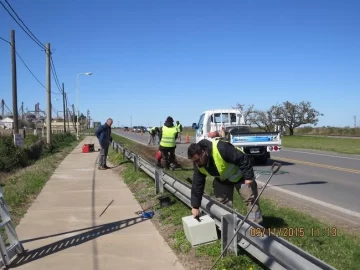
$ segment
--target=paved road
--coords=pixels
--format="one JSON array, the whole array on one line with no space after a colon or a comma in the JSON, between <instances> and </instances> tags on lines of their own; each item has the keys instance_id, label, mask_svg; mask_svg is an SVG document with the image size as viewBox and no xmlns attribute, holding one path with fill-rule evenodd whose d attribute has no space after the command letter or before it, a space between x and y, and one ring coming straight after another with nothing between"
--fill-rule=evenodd
<instances>
[{"instance_id":1,"label":"paved road","mask_svg":"<svg viewBox=\"0 0 360 270\"><path fill-rule=\"evenodd\" d=\"M296 149L282 149L282 151L272 155L272 160L280 161L283 165L281 169L286 173L278 175L271 180L271 184L274 189L285 192L323 206L330 206L334 209L339 210L338 207L343 208L347 211L346 215L351 215L360 218L359 208L360 202L360 156L351 156L325 152ZM149 137L147 133L143 135L114 130L114 132L133 140L146 144ZM176 154L186 157L188 144L177 144ZM256 166L255 170L270 171L270 166ZM267 175L263 175L258 178L259 183L266 181ZM194 137L190 137L190 141L194 141Z\"/></svg>"}]
</instances>

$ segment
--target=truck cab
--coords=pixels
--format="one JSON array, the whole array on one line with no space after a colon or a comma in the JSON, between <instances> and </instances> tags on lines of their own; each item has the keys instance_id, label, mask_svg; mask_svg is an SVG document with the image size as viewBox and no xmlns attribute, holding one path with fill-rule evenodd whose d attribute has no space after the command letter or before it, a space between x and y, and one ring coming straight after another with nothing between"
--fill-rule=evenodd
<instances>
[{"instance_id":1,"label":"truck cab","mask_svg":"<svg viewBox=\"0 0 360 270\"><path fill-rule=\"evenodd\" d=\"M193 123L192 128L196 130L195 136L197 142L203 139L213 140L216 139L223 139L238 147L248 155L253 161L257 160L264 164L265 164L270 157L270 153L280 151L281 147L281 134L278 132L251 132L251 125L245 125L243 115L241 111L237 109L217 109L215 110L209 110L202 113L199 118L198 123Z\"/></svg>"}]
</instances>

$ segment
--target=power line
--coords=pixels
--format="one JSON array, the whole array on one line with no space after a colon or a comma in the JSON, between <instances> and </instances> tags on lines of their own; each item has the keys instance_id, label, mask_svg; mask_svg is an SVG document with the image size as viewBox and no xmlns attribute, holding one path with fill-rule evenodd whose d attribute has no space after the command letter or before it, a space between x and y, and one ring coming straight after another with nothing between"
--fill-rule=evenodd
<instances>
[{"instance_id":1,"label":"power line","mask_svg":"<svg viewBox=\"0 0 360 270\"><path fill-rule=\"evenodd\" d=\"M5 1L15 15L24 26L24 27L21 25L20 24L17 20L10 12L5 5L1 2L0 3L3 7L8 13L12 18L28 36L39 46L46 51L46 48L38 38L32 32L27 26L14 9L9 3L7 0L5 0ZM62 93L62 92L58 78L56 72L54 63L51 57L52 66L51 64L51 66L52 72L55 79L56 86L57 86L60 92L61 95ZM3 39L5 41L9 43L8 41ZM58 93L53 93L53 92L51 93L56 94ZM24 28L25 26L26 30Z\"/></svg>"},{"instance_id":2,"label":"power line","mask_svg":"<svg viewBox=\"0 0 360 270\"><path fill-rule=\"evenodd\" d=\"M5 1L10 8L13 12L15 15L25 27L30 33L38 42L39 43L45 48L45 47L42 43L32 32L26 25L18 15L14 9L12 7L7 0L5 0Z\"/></svg>"},{"instance_id":3,"label":"power line","mask_svg":"<svg viewBox=\"0 0 360 270\"><path fill-rule=\"evenodd\" d=\"M1 37L0 38L0 39L9 44L11 44L9 41Z\"/></svg>"},{"instance_id":4,"label":"power line","mask_svg":"<svg viewBox=\"0 0 360 270\"><path fill-rule=\"evenodd\" d=\"M62 91L59 80L58 79L58 78L55 67L52 56L50 56L51 64L51 68L55 82L61 94L62 94Z\"/></svg>"},{"instance_id":5,"label":"power line","mask_svg":"<svg viewBox=\"0 0 360 270\"><path fill-rule=\"evenodd\" d=\"M15 50L16 55L18 56L21 61L30 73L41 86L45 89L46 89L46 88L31 70L29 67L17 51ZM11 46L11 43L4 39L0 37L0 39L6 42ZM58 94L59 96L59 93L56 93L52 92L54 94Z\"/></svg>"},{"instance_id":6,"label":"power line","mask_svg":"<svg viewBox=\"0 0 360 270\"><path fill-rule=\"evenodd\" d=\"M1 2L0 3L7 12L12 18L20 27L35 43L43 49L46 49L44 45L40 42L38 42L35 38L37 37L33 38L24 28L16 19L10 12L5 5Z\"/></svg>"}]
</instances>

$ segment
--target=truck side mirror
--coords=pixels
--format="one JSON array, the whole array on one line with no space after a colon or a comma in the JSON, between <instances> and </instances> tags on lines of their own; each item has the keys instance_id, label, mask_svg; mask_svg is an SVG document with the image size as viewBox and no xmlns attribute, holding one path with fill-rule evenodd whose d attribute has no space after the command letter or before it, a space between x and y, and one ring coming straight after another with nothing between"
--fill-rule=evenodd
<instances>
[{"instance_id":1,"label":"truck side mirror","mask_svg":"<svg viewBox=\"0 0 360 270\"><path fill-rule=\"evenodd\" d=\"M192 129L198 129L198 127L196 123L193 123L192 125Z\"/></svg>"}]
</instances>

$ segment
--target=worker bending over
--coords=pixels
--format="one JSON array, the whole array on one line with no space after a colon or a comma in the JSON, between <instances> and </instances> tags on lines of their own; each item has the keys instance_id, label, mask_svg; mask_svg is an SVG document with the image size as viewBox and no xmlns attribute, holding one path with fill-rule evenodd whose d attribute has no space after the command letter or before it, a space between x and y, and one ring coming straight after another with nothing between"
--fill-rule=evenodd
<instances>
[{"instance_id":1,"label":"worker bending over","mask_svg":"<svg viewBox=\"0 0 360 270\"><path fill-rule=\"evenodd\" d=\"M166 120L164 124L160 129L160 140L159 149L161 152L162 156L162 160L164 164L163 166L168 170L171 165L174 169L177 165L176 164L175 153L177 134L178 134L177 129L174 125L173 122L173 118L169 116Z\"/></svg>"},{"instance_id":2,"label":"worker bending over","mask_svg":"<svg viewBox=\"0 0 360 270\"><path fill-rule=\"evenodd\" d=\"M198 217L205 186L205 181L207 176L211 176L215 177L213 181L213 187L215 196L218 201L232 208L234 188L235 188L246 204L248 212L255 200L258 194L257 189L257 184L255 180L253 168L249 159L244 152L239 149L234 147L231 143L221 140L210 141L205 138L197 143L192 143L188 149L188 158L192 160L194 165L194 171L193 175L191 195L192 215ZM253 207L248 219L256 223L260 223L263 221L260 207L258 203Z\"/></svg>"},{"instance_id":3,"label":"worker bending over","mask_svg":"<svg viewBox=\"0 0 360 270\"><path fill-rule=\"evenodd\" d=\"M148 145L150 145L152 141L153 146L154 145L155 145L156 136L160 131L158 127L151 127L153 128L149 129L149 133L150 135L148 143Z\"/></svg>"}]
</instances>

